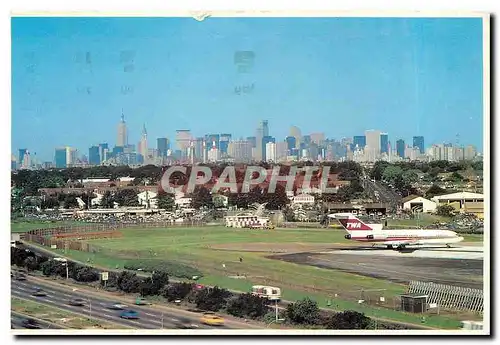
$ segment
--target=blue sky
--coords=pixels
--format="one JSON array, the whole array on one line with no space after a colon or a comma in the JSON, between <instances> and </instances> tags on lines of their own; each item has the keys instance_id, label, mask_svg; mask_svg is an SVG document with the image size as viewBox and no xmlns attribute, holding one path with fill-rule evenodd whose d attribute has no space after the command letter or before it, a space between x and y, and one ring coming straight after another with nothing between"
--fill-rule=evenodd
<instances>
[{"instance_id":1,"label":"blue sky","mask_svg":"<svg viewBox=\"0 0 500 345\"><path fill-rule=\"evenodd\" d=\"M166 136L173 140L176 129L191 129L195 137L210 133L232 133L234 138L254 135L259 119L269 120L270 134L281 140L288 134L290 125L297 125L303 133L324 132L328 138L339 138L362 134L367 129L378 129L388 132L391 143L402 138L410 143L412 135L424 135L426 144L456 141L457 133L461 143L475 145L482 151L483 132L482 55L482 19L475 18L209 18L201 22L188 18L49 18L12 18L12 152L17 156L18 148L27 148L43 161L52 161L55 146L72 146L87 154L91 145L106 141L114 147L122 108L129 128L129 143L138 145L143 122L148 130L149 146L156 147L156 137ZM250 73L239 73L234 62L235 51L254 51L254 64ZM251 94L235 94L235 87L254 84ZM134 69L125 73L124 66L131 64Z\"/></svg>"}]
</instances>

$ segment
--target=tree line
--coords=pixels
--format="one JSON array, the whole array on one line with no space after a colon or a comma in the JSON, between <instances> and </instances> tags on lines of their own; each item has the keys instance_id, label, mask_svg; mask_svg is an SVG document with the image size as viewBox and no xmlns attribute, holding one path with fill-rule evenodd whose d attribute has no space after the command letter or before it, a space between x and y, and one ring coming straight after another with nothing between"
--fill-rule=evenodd
<instances>
[{"instance_id":1,"label":"tree line","mask_svg":"<svg viewBox=\"0 0 500 345\"><path fill-rule=\"evenodd\" d=\"M237 294L219 287L208 287L189 282L170 282L167 271L154 271L150 277L139 277L136 273L128 271L116 272L109 272L107 282L101 281L99 271L91 267L67 261L69 278L79 282L93 285L98 284L104 289L111 291L121 291L125 293L138 294L143 297L158 296L169 302L179 302L194 306L201 311L224 312L237 317L267 322L271 322L275 317L272 304L268 299L249 293ZM374 325L373 320L361 313L349 310L339 313L334 313L321 310L316 302L307 298L296 302L288 304L285 310L280 313L279 317L285 319L285 323L290 325L330 329L371 329ZM41 254L32 252L21 248L11 247L11 265L24 268L30 271L38 271L47 276L56 276L66 279L66 267L59 262L53 260ZM386 324L385 328L395 328Z\"/></svg>"}]
</instances>

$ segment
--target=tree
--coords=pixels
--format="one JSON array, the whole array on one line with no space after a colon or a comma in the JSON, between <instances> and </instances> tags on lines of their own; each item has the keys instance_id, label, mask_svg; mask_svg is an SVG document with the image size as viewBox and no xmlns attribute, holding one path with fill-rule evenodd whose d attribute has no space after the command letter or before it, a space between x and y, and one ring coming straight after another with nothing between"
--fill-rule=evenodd
<instances>
[{"instance_id":1,"label":"tree","mask_svg":"<svg viewBox=\"0 0 500 345\"><path fill-rule=\"evenodd\" d=\"M343 312L333 314L329 319L326 324L326 328L331 329L368 329L371 325L371 319L363 314L356 311L347 310Z\"/></svg>"},{"instance_id":2,"label":"tree","mask_svg":"<svg viewBox=\"0 0 500 345\"><path fill-rule=\"evenodd\" d=\"M262 318L269 310L268 306L269 302L268 298L263 298L259 296L254 295L250 293L241 294L234 298L229 301L226 308L228 313L235 316L240 317L248 317L252 319Z\"/></svg>"},{"instance_id":3,"label":"tree","mask_svg":"<svg viewBox=\"0 0 500 345\"><path fill-rule=\"evenodd\" d=\"M159 193L157 197L157 202L158 208L168 210L166 211L171 211L175 208L175 203L174 199L171 195L164 193Z\"/></svg>"},{"instance_id":4,"label":"tree","mask_svg":"<svg viewBox=\"0 0 500 345\"><path fill-rule=\"evenodd\" d=\"M412 170L407 170L403 172L402 177L402 178L406 185L410 185L417 182L419 179L419 171L414 169L410 169Z\"/></svg>"},{"instance_id":5,"label":"tree","mask_svg":"<svg viewBox=\"0 0 500 345\"><path fill-rule=\"evenodd\" d=\"M317 323L319 316L319 308L316 302L308 298L305 298L301 300L294 303L289 304L286 309L286 318L292 322L298 324L307 324L312 325Z\"/></svg>"},{"instance_id":6,"label":"tree","mask_svg":"<svg viewBox=\"0 0 500 345\"><path fill-rule=\"evenodd\" d=\"M165 287L162 291L161 295L167 299L170 302L178 300L181 300L187 297L193 290L193 285L195 284L182 282L180 283L175 282Z\"/></svg>"},{"instance_id":7,"label":"tree","mask_svg":"<svg viewBox=\"0 0 500 345\"><path fill-rule=\"evenodd\" d=\"M387 166L389 166L389 163L384 161L376 161L371 171L370 172L370 177L373 179L380 181L382 178L383 173Z\"/></svg>"},{"instance_id":8,"label":"tree","mask_svg":"<svg viewBox=\"0 0 500 345\"><path fill-rule=\"evenodd\" d=\"M203 186L196 186L192 194L192 207L196 209L199 209L204 207L208 208L212 208L213 206L212 196L209 190Z\"/></svg>"},{"instance_id":9,"label":"tree","mask_svg":"<svg viewBox=\"0 0 500 345\"><path fill-rule=\"evenodd\" d=\"M38 269L39 268L39 264L35 256L29 256L24 260L24 264L23 266L29 271L33 271Z\"/></svg>"},{"instance_id":10,"label":"tree","mask_svg":"<svg viewBox=\"0 0 500 345\"><path fill-rule=\"evenodd\" d=\"M215 312L223 308L226 304L228 299L232 294L228 290L220 288L216 286L212 288L204 288L198 291L195 297L195 303L197 308L202 310Z\"/></svg>"},{"instance_id":11,"label":"tree","mask_svg":"<svg viewBox=\"0 0 500 345\"><path fill-rule=\"evenodd\" d=\"M440 216L447 217L452 217L454 213L455 209L450 205L438 205L436 209L436 214Z\"/></svg>"},{"instance_id":12,"label":"tree","mask_svg":"<svg viewBox=\"0 0 500 345\"><path fill-rule=\"evenodd\" d=\"M117 279L117 285L119 289L127 293L133 293L138 292L140 291L141 279L134 273L124 271L122 272L121 272Z\"/></svg>"},{"instance_id":13,"label":"tree","mask_svg":"<svg viewBox=\"0 0 500 345\"><path fill-rule=\"evenodd\" d=\"M117 191L115 195L115 201L121 206L139 206L139 203L137 195L137 191L132 189L122 189Z\"/></svg>"},{"instance_id":14,"label":"tree","mask_svg":"<svg viewBox=\"0 0 500 345\"><path fill-rule=\"evenodd\" d=\"M402 167L390 165L384 169L382 176L384 180L390 183L394 183L397 179L402 177L403 173Z\"/></svg>"},{"instance_id":15,"label":"tree","mask_svg":"<svg viewBox=\"0 0 500 345\"><path fill-rule=\"evenodd\" d=\"M74 279L80 282L91 282L98 281L99 279L99 273L95 270L90 267L86 266L83 266L78 270Z\"/></svg>"},{"instance_id":16,"label":"tree","mask_svg":"<svg viewBox=\"0 0 500 345\"><path fill-rule=\"evenodd\" d=\"M426 191L425 196L428 200L429 199L433 198L434 196L443 195L447 193L445 189L442 188L437 185L434 184Z\"/></svg>"},{"instance_id":17,"label":"tree","mask_svg":"<svg viewBox=\"0 0 500 345\"><path fill-rule=\"evenodd\" d=\"M100 201L100 206L103 208L113 208L114 206L115 198L113 194L109 191L106 191L102 197Z\"/></svg>"}]
</instances>

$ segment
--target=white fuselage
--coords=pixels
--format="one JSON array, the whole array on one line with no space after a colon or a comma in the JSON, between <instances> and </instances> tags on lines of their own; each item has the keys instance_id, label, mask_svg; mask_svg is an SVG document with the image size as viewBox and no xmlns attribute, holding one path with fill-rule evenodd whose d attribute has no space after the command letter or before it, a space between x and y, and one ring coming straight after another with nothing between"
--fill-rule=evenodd
<instances>
[{"instance_id":1,"label":"white fuselage","mask_svg":"<svg viewBox=\"0 0 500 345\"><path fill-rule=\"evenodd\" d=\"M384 245L413 245L436 244L451 244L460 242L465 238L458 236L455 232L448 230L379 230L377 231L369 230L350 231L350 239L355 241L366 242Z\"/></svg>"}]
</instances>

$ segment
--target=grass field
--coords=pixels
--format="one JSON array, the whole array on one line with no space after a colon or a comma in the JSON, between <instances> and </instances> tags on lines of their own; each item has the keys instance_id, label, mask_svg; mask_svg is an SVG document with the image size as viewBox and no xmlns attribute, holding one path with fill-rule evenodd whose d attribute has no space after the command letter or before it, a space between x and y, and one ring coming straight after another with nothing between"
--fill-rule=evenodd
<instances>
[{"instance_id":1,"label":"grass field","mask_svg":"<svg viewBox=\"0 0 500 345\"><path fill-rule=\"evenodd\" d=\"M120 325L99 320L91 319L75 313L68 312L64 310L52 307L39 303L17 298L11 298L11 310L21 313L43 320L69 328L78 329L124 329L127 327Z\"/></svg>"},{"instance_id":2,"label":"grass field","mask_svg":"<svg viewBox=\"0 0 500 345\"><path fill-rule=\"evenodd\" d=\"M98 266L116 269L122 269L126 260L152 258L181 262L199 269L205 274L200 283L208 285L215 285L239 291L250 291L251 286L259 284L281 287L283 298L287 300L298 300L307 296L317 301L320 307L327 307L327 300L333 301L331 307L337 310L351 309L361 311L370 316L412 323L420 323L421 319L419 315L402 313L394 310L398 295L405 292L405 286L400 284L364 276L265 258L275 252L302 252L330 246L336 243L350 245L350 241L344 240L344 231L332 229L278 229L270 231L254 231L221 227L201 227L197 228L138 229L122 230L123 238L86 241L95 246L96 252L90 253L69 250L66 255L83 262L88 262ZM442 328L456 328L460 325L456 317L441 316L427 316L426 325ZM357 304L359 298L373 301L381 296L386 298L385 308ZM371 292L377 290L384 292Z\"/></svg>"}]
</instances>

